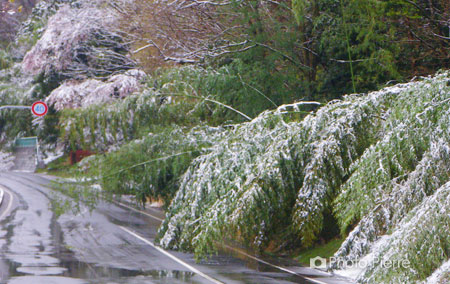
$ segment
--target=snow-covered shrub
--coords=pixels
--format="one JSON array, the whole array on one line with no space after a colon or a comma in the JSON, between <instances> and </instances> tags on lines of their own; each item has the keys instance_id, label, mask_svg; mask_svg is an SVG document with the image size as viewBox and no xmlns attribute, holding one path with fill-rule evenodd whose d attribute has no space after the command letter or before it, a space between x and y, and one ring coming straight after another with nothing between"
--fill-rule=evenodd
<instances>
[{"instance_id":1,"label":"snow-covered shrub","mask_svg":"<svg viewBox=\"0 0 450 284\"><path fill-rule=\"evenodd\" d=\"M220 137L227 133L223 128L203 127L196 127L190 130L180 127L169 127L157 133L150 133L138 140L133 141L104 156L99 155L87 164L89 175L94 179L99 178L99 183L106 193L132 194L139 200L143 200L146 196L163 200L168 204L179 187L180 177L186 170L193 159L208 149Z\"/></svg>"},{"instance_id":2,"label":"snow-covered shrub","mask_svg":"<svg viewBox=\"0 0 450 284\"><path fill-rule=\"evenodd\" d=\"M251 122L233 127L223 139L211 147L209 152L195 159L181 179L181 185L169 209L167 217L161 228L162 237L160 242L163 246L182 249L195 249L197 253L203 253L214 245L213 241L232 235L241 235L243 240L249 238L250 242L264 242L265 235L275 224L269 220L287 213L286 209L290 207L288 202L293 203L295 193L287 190L292 187L287 179L283 182L279 165L279 156L285 155L289 157L289 136L295 134L294 129L285 124L280 116L265 113ZM291 162L289 167L296 168ZM277 221L284 221L281 217ZM285 184L286 188L282 190Z\"/></svg>"},{"instance_id":3,"label":"snow-covered shrub","mask_svg":"<svg viewBox=\"0 0 450 284\"><path fill-rule=\"evenodd\" d=\"M271 241L277 241L281 232L285 239L298 240L298 245L308 246L317 238L323 227L324 214L330 211L336 212L343 234L349 225L362 221L343 245L337 256L347 256L351 260L365 254L370 247L371 242L387 232L427 196L433 194L434 190L448 180L448 127L449 123L448 104L449 94L448 73L444 72L433 78L424 78L420 81L396 86L366 95L354 95L345 97L343 101L333 101L299 123L282 120L283 111L266 112L250 122L236 125L233 130L206 153L195 159L182 178L181 186L173 200L160 231L160 243L166 247L193 250L199 255L214 250L215 242L228 238L237 239L248 245L263 248ZM404 181L408 183L408 190L403 189Z\"/></svg>"},{"instance_id":4,"label":"snow-covered shrub","mask_svg":"<svg viewBox=\"0 0 450 284\"><path fill-rule=\"evenodd\" d=\"M316 113L307 117L302 122L285 122L283 116L287 115L284 110L294 107L284 106L273 112L266 112L250 122L236 126L227 137L215 145L209 153L196 158L184 176L181 187L173 201L161 230L161 244L167 247L190 249L194 247L197 253L204 253L214 247L214 241L219 241L226 237L234 238L238 236L246 244L261 248L265 247L270 240L281 232L295 240L299 238L305 247L310 245L320 232L324 211L328 210L349 165L377 138L383 114L387 105L398 93L397 89L388 89L365 97L349 96L343 101L337 101L330 103Z\"/></svg>"},{"instance_id":5,"label":"snow-covered shrub","mask_svg":"<svg viewBox=\"0 0 450 284\"><path fill-rule=\"evenodd\" d=\"M442 266L433 272L433 274L424 281L423 284L441 284L450 283L450 260L447 260Z\"/></svg>"},{"instance_id":6,"label":"snow-covered shrub","mask_svg":"<svg viewBox=\"0 0 450 284\"><path fill-rule=\"evenodd\" d=\"M300 125L303 135L297 138L297 151L307 148L310 150L301 170L303 179L297 194L296 206L294 211L293 220L298 233L301 237L302 246L311 246L322 229L324 213L330 213L331 203L340 189L341 185L349 175L349 166L362 154L364 150L377 140L382 133L382 122L384 118L386 109L398 93L399 89L389 88L382 91L359 97L349 97L343 102L331 103L318 111L315 115L309 116Z\"/></svg>"},{"instance_id":7,"label":"snow-covered shrub","mask_svg":"<svg viewBox=\"0 0 450 284\"><path fill-rule=\"evenodd\" d=\"M432 196L428 197L408 214L404 218L389 238L374 254L374 260L365 271L365 273L358 279L360 283L416 283L424 280L449 259L450 245L450 183L446 183L435 192ZM395 263L400 265L390 266L386 266L385 263ZM449 273L448 266L446 270Z\"/></svg>"},{"instance_id":8,"label":"snow-covered shrub","mask_svg":"<svg viewBox=\"0 0 450 284\"><path fill-rule=\"evenodd\" d=\"M385 135L381 140L367 150L351 167L351 176L342 188L342 192L335 201L335 212L344 232L348 227L360 221L335 256L357 259L368 251L372 242L391 229L412 209L449 179L450 165L450 132L448 126L450 122L448 72L435 77L411 84L409 91L401 94L395 101L384 124Z\"/></svg>"},{"instance_id":9,"label":"snow-covered shrub","mask_svg":"<svg viewBox=\"0 0 450 284\"><path fill-rule=\"evenodd\" d=\"M400 93L390 108L384 124L384 136L364 153L351 167L351 176L342 187L340 194L334 202L334 210L344 233L350 226L356 225L335 255L341 259L356 261L371 251L373 243L383 235L392 233L392 238L399 236L397 232L404 230L404 216L413 216L423 223L415 224L417 232L408 231L401 236L402 240L395 244L390 242L385 249L392 251L398 249L395 256L412 262L415 267L407 271L383 269L377 264L365 271L359 280L368 283L410 283L424 280L448 258L449 240L444 238L448 231L448 212L441 217L437 214L430 214L420 220L424 201L437 197L437 190L450 180L450 89L448 72L444 72L433 78L425 78L418 82L410 83L409 91ZM442 238L438 241L443 245L444 254L436 254L435 238ZM399 248L400 244L410 243L410 252ZM434 231L434 238L427 234ZM433 240L426 240L429 236ZM340 263L335 263L334 268Z\"/></svg>"},{"instance_id":10,"label":"snow-covered shrub","mask_svg":"<svg viewBox=\"0 0 450 284\"><path fill-rule=\"evenodd\" d=\"M81 82L77 81L66 81L56 89L52 91L50 95L46 98L46 102L58 111L62 110L65 108L74 108L91 106L92 105L108 103L120 98L124 98L129 95L140 90L141 88L140 80L146 76L144 72L137 70L130 70L122 74L114 75L105 82L94 79L89 79Z\"/></svg>"},{"instance_id":11,"label":"snow-covered shrub","mask_svg":"<svg viewBox=\"0 0 450 284\"><path fill-rule=\"evenodd\" d=\"M25 56L23 60L23 71L35 75L43 73L47 75L54 73L62 74L67 77L80 78L110 75L118 71L132 68L133 62L124 55L128 48L121 43L122 36L116 31L116 14L113 9L104 5L97 7L97 0L92 3L84 1L80 8L65 6L58 9L55 15L50 17L45 30L40 38L34 46Z\"/></svg>"},{"instance_id":12,"label":"snow-covered shrub","mask_svg":"<svg viewBox=\"0 0 450 284\"><path fill-rule=\"evenodd\" d=\"M14 165L14 157L9 153L4 152L0 151L0 171L7 171L11 169Z\"/></svg>"},{"instance_id":13,"label":"snow-covered shrub","mask_svg":"<svg viewBox=\"0 0 450 284\"><path fill-rule=\"evenodd\" d=\"M435 189L439 187L450 179L450 147L447 141L440 139L436 142L431 143L430 150L426 152L414 171L410 172L404 179L404 181L393 184L390 192L384 193L377 204L369 213L364 216L358 224L352 231L335 256L349 260L356 260L369 251L372 243L385 233L393 230L395 225L399 223L405 215L425 198L433 193Z\"/></svg>"},{"instance_id":14,"label":"snow-covered shrub","mask_svg":"<svg viewBox=\"0 0 450 284\"><path fill-rule=\"evenodd\" d=\"M17 35L15 44L12 46L13 52L15 57L22 59L25 54L34 46L44 31L49 17L53 16L59 8L65 5L69 5L72 7L80 7L83 0L40 0L36 4L27 20L22 23L20 27Z\"/></svg>"},{"instance_id":15,"label":"snow-covered shrub","mask_svg":"<svg viewBox=\"0 0 450 284\"><path fill-rule=\"evenodd\" d=\"M105 105L93 105L77 110L66 109L62 112L61 123L63 129L62 136L63 140L69 142L72 147L91 148L97 150L105 150L111 147L116 147L128 141L140 138L150 132L157 132L173 124L180 125L191 125L200 123L199 119L189 113L194 111L198 102L192 103L185 99L181 98L176 101L162 95L159 91L152 89L144 89L141 93L137 93L129 96L124 99Z\"/></svg>"},{"instance_id":16,"label":"snow-covered shrub","mask_svg":"<svg viewBox=\"0 0 450 284\"><path fill-rule=\"evenodd\" d=\"M112 84L107 82L102 84L92 79L79 85L65 84L53 92L48 100L58 108L81 104L87 106L75 111L67 109L62 112L61 123L64 130L62 134L65 141L70 141L73 147L80 146L85 147L89 146L93 148L102 150L112 145L139 138L150 131L154 132L156 128L161 128L175 124L182 126L191 126L206 123L214 126L225 122L246 120L242 115L221 104L227 102L222 100L220 94L215 93L215 86L222 85L227 82L225 68L221 72L192 66L157 71L153 76L148 78L141 92L112 103L103 105L92 105L91 99L108 100L111 93ZM114 77L125 78L118 75ZM129 70L126 74L134 70Z\"/></svg>"}]
</instances>

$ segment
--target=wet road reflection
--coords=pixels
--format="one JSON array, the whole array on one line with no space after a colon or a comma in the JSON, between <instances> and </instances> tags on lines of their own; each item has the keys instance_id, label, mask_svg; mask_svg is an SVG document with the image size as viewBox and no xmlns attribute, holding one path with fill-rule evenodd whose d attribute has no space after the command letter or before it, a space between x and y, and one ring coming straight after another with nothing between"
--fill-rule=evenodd
<instances>
[{"instance_id":1,"label":"wet road reflection","mask_svg":"<svg viewBox=\"0 0 450 284\"><path fill-rule=\"evenodd\" d=\"M78 253L73 251L64 241L64 234L63 229L49 208L48 189L39 185L35 180L29 181L20 174L9 174L7 179L0 174L0 183L3 188L13 193L14 204L13 209L6 219L0 221L0 283L7 283L94 283L167 283L169 278L171 283L202 283L192 278L196 275L189 271L165 269L152 270L150 265L147 269L128 269L108 265L108 259L101 260L92 259L91 263L80 261L77 257ZM72 226L72 230L76 228L84 231L92 227L89 216L69 216L61 217L64 225L68 228L73 220L79 218L89 220ZM105 243L109 250L118 250L122 248L110 243ZM119 259L109 259L119 263L126 260L119 257L128 257L130 255L118 255ZM95 254L95 246L85 248ZM136 252L143 251L141 246L133 250ZM99 218L95 223L100 224L105 219ZM119 245L125 247L127 241ZM113 224L103 224L109 227ZM86 235L85 231L80 233Z\"/></svg>"},{"instance_id":2,"label":"wet road reflection","mask_svg":"<svg viewBox=\"0 0 450 284\"><path fill-rule=\"evenodd\" d=\"M49 179L36 175L17 173L0 173L0 185L13 193L14 200L11 212L5 220L0 220L0 283L41 283L68 283L207 283L211 282L188 269L184 266L121 230L118 226L126 226L147 239L153 241L160 222L127 209L111 204L102 203L92 213L87 210L80 214L65 213L57 219L50 208L51 191L48 187ZM197 264L193 261L193 254L170 252L175 256L222 283L311 283L301 278L255 262L229 255L216 256Z\"/></svg>"}]
</instances>

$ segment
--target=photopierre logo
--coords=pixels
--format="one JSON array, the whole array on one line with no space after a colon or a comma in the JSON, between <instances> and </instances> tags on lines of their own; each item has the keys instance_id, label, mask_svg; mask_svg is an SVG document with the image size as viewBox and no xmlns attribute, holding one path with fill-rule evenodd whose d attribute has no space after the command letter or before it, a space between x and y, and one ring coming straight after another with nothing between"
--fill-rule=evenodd
<instances>
[{"instance_id":1,"label":"photopierre logo","mask_svg":"<svg viewBox=\"0 0 450 284\"><path fill-rule=\"evenodd\" d=\"M343 269L351 269L355 268L360 269L365 269L369 266L373 264L379 265L384 268L402 268L406 269L410 268L410 261L407 259L387 259L370 256L370 257L357 260L350 260L345 258L337 257L331 257L328 259L317 256L310 259L310 267L314 269L326 270L328 266L335 266L339 267Z\"/></svg>"},{"instance_id":2,"label":"photopierre logo","mask_svg":"<svg viewBox=\"0 0 450 284\"><path fill-rule=\"evenodd\" d=\"M327 267L327 261L326 259L319 256L317 256L315 257L310 259L310 267L316 269L326 269Z\"/></svg>"}]
</instances>

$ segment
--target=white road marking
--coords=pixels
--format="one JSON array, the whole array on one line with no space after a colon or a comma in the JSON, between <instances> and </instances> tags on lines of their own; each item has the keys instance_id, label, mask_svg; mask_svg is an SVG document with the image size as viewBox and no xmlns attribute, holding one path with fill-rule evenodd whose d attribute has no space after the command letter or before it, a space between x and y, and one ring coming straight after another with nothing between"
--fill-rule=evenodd
<instances>
[{"instance_id":1,"label":"white road marking","mask_svg":"<svg viewBox=\"0 0 450 284\"><path fill-rule=\"evenodd\" d=\"M123 203L115 201L112 201L118 205L122 206L134 211L145 215L155 219L162 222L164 220L158 217L148 213L134 208Z\"/></svg>"},{"instance_id":2,"label":"white road marking","mask_svg":"<svg viewBox=\"0 0 450 284\"><path fill-rule=\"evenodd\" d=\"M6 217L7 214L9 214L9 210L11 209L13 201L13 196L10 191L2 187L2 190L10 196L9 201L7 207L3 213L0 217L0 221L5 217Z\"/></svg>"},{"instance_id":3,"label":"white road marking","mask_svg":"<svg viewBox=\"0 0 450 284\"><path fill-rule=\"evenodd\" d=\"M252 259L269 266L276 268L280 270L296 276L298 276L315 283L320 284L329 284L313 278L312 278L299 274L294 271L272 264L256 257L246 253L242 251L227 245L223 244L222 245L236 252ZM152 215L145 212L126 205L122 203L114 201L116 203L120 205L130 209L136 212L143 214L160 221L164 220L160 218ZM155 249L156 248L163 250L161 248L155 246ZM128 230L122 227L120 227L124 230ZM154 246L154 244L151 245Z\"/></svg>"},{"instance_id":4,"label":"white road marking","mask_svg":"<svg viewBox=\"0 0 450 284\"><path fill-rule=\"evenodd\" d=\"M301 275L294 271L290 270L286 268L275 265L263 260L251 255L233 247L224 244L221 245L223 246L234 251L247 257L252 259L269 266L276 268L280 270L296 276L298 276L315 283L322 284L328 284L328 283L317 280L316 279Z\"/></svg>"},{"instance_id":5,"label":"white road marking","mask_svg":"<svg viewBox=\"0 0 450 284\"><path fill-rule=\"evenodd\" d=\"M140 240L146 243L163 254L167 256L175 261L180 264L184 266L193 272L210 281L213 283L218 284L224 284L224 283L213 278L200 271L187 263L166 251L160 247L155 245L153 242L144 238L132 231L122 226L119 226L122 230L126 232Z\"/></svg>"}]
</instances>

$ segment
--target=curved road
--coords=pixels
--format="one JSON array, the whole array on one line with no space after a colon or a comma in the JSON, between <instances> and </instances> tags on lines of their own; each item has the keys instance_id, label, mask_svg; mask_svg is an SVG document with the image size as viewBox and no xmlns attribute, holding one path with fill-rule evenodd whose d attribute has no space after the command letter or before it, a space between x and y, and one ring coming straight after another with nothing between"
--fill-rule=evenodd
<instances>
[{"instance_id":1,"label":"curved road","mask_svg":"<svg viewBox=\"0 0 450 284\"><path fill-rule=\"evenodd\" d=\"M329 277L305 268L297 267L285 261L282 265L241 253L230 253L217 256L196 264L191 254L163 250L153 243L160 221L164 216L163 212L153 208L142 212L126 204L112 204L102 203L92 212L83 207L79 214L66 213L57 218L51 208L50 200L57 198L61 200L66 199L49 188L52 177L34 174L9 172L0 174L0 189L5 193L0 208L0 283L69 283L231 283L349 283L344 280Z\"/></svg>"}]
</instances>

